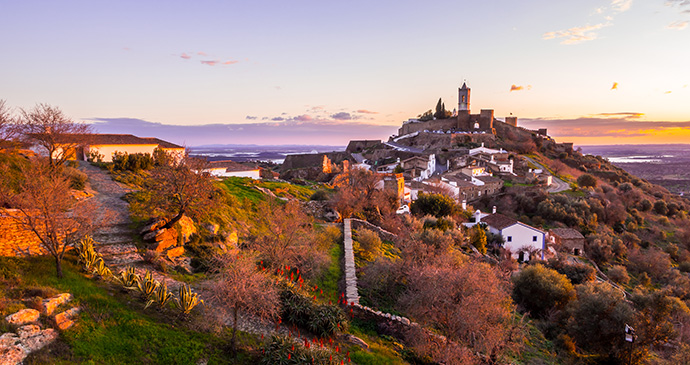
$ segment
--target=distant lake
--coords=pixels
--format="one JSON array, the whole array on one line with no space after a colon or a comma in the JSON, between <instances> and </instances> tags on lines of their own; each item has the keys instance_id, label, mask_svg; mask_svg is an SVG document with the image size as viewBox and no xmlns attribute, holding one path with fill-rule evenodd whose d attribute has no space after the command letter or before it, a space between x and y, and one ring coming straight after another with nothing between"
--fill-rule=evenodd
<instances>
[{"instance_id":1,"label":"distant lake","mask_svg":"<svg viewBox=\"0 0 690 365\"><path fill-rule=\"evenodd\" d=\"M232 160L237 162L256 161L260 161L271 162L277 164L282 164L286 156L292 154L321 153L335 151L342 151L346 148L342 146L330 146L312 145L294 146L290 145L284 146L267 146L245 145L229 145L227 146L207 146L189 147L190 155L195 156L202 156L211 161L226 160Z\"/></svg>"}]
</instances>

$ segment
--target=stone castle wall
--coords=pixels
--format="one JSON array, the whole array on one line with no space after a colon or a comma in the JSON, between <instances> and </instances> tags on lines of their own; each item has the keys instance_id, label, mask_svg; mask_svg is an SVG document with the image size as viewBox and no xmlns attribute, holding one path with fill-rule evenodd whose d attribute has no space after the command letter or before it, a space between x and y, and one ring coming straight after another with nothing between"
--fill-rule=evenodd
<instances>
[{"instance_id":1,"label":"stone castle wall","mask_svg":"<svg viewBox=\"0 0 690 365\"><path fill-rule=\"evenodd\" d=\"M16 220L22 214L16 210L9 209L0 211L0 256L24 256L42 254L47 253L40 245L38 237L32 232L27 229Z\"/></svg>"}]
</instances>

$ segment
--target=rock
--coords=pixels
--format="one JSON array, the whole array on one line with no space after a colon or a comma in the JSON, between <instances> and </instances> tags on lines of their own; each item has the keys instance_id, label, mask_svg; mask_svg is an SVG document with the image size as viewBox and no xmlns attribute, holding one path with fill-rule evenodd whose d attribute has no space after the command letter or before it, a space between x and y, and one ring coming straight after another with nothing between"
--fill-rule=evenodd
<instances>
[{"instance_id":1,"label":"rock","mask_svg":"<svg viewBox=\"0 0 690 365\"><path fill-rule=\"evenodd\" d=\"M331 222L335 222L340 221L341 217L341 215L335 210L331 208L325 208L324 210L323 217L326 221Z\"/></svg>"},{"instance_id":2,"label":"rock","mask_svg":"<svg viewBox=\"0 0 690 365\"><path fill-rule=\"evenodd\" d=\"M191 236L197 233L197 229L192 219L186 216L182 216L182 218L175 224L179 225L179 235L181 235L184 243L189 242Z\"/></svg>"},{"instance_id":3,"label":"rock","mask_svg":"<svg viewBox=\"0 0 690 365\"><path fill-rule=\"evenodd\" d=\"M157 243L151 248L158 252L163 252L169 248L177 245L177 239L178 235L176 230L172 229L165 229L163 230L159 230L153 240Z\"/></svg>"},{"instance_id":4,"label":"rock","mask_svg":"<svg viewBox=\"0 0 690 365\"><path fill-rule=\"evenodd\" d=\"M6 333L1 336L0 337L0 349L4 349L15 345L19 343L19 338L16 334L12 333ZM0 364L5 364L2 362L0 362Z\"/></svg>"},{"instance_id":5,"label":"rock","mask_svg":"<svg viewBox=\"0 0 690 365\"><path fill-rule=\"evenodd\" d=\"M344 335L344 339L348 342L352 344L360 347L364 349L368 349L369 345L363 340L362 339L350 334Z\"/></svg>"},{"instance_id":6,"label":"rock","mask_svg":"<svg viewBox=\"0 0 690 365\"><path fill-rule=\"evenodd\" d=\"M35 336L28 337L22 340L22 347L24 347L27 352L32 352L38 350L51 343L58 337L58 333L54 329L50 328L38 332Z\"/></svg>"},{"instance_id":7,"label":"rock","mask_svg":"<svg viewBox=\"0 0 690 365\"><path fill-rule=\"evenodd\" d=\"M225 239L225 243L228 245L230 245L233 247L237 247L238 241L238 235L236 231L231 231L233 232L228 233Z\"/></svg>"},{"instance_id":8,"label":"rock","mask_svg":"<svg viewBox=\"0 0 690 365\"><path fill-rule=\"evenodd\" d=\"M23 309L13 314L9 315L5 318L8 323L15 325L22 325L33 322L37 321L40 316L40 311L33 309Z\"/></svg>"},{"instance_id":9,"label":"rock","mask_svg":"<svg viewBox=\"0 0 690 365\"><path fill-rule=\"evenodd\" d=\"M51 315L59 306L71 300L73 296L69 293L63 293L48 299L43 300L42 305L42 312L47 315Z\"/></svg>"},{"instance_id":10,"label":"rock","mask_svg":"<svg viewBox=\"0 0 690 365\"><path fill-rule=\"evenodd\" d=\"M409 325L408 326L412 323L411 322L408 318L404 317L401 317L400 322L405 325Z\"/></svg>"},{"instance_id":11,"label":"rock","mask_svg":"<svg viewBox=\"0 0 690 365\"><path fill-rule=\"evenodd\" d=\"M23 349L18 346L13 345L11 346L0 346L0 364L5 364L10 365L21 364L27 355Z\"/></svg>"},{"instance_id":12,"label":"rock","mask_svg":"<svg viewBox=\"0 0 690 365\"><path fill-rule=\"evenodd\" d=\"M74 325L74 320L76 316L80 311L80 307L75 307L63 312L56 315L55 320L57 325L60 330L66 330Z\"/></svg>"},{"instance_id":13,"label":"rock","mask_svg":"<svg viewBox=\"0 0 690 365\"><path fill-rule=\"evenodd\" d=\"M184 254L185 250L183 246L177 246L179 247L175 247L168 250L166 252L167 257L172 260L177 257L181 256Z\"/></svg>"},{"instance_id":14,"label":"rock","mask_svg":"<svg viewBox=\"0 0 690 365\"><path fill-rule=\"evenodd\" d=\"M141 232L140 230L140 235L146 235L147 233L159 230L160 228L161 227L167 223L167 220L163 219L155 219L154 221L142 228Z\"/></svg>"},{"instance_id":15,"label":"rock","mask_svg":"<svg viewBox=\"0 0 690 365\"><path fill-rule=\"evenodd\" d=\"M216 235L218 232L220 228L220 225L213 223L209 223L203 226L206 231L212 235Z\"/></svg>"},{"instance_id":16,"label":"rock","mask_svg":"<svg viewBox=\"0 0 690 365\"><path fill-rule=\"evenodd\" d=\"M41 332L41 328L37 325L26 325L17 329L17 333L20 339L24 339L29 337L33 337Z\"/></svg>"}]
</instances>

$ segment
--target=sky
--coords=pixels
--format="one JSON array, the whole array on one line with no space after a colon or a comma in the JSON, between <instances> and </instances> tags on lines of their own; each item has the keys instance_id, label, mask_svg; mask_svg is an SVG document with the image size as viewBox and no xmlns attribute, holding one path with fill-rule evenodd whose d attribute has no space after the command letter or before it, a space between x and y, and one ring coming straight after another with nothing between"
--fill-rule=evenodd
<instances>
[{"instance_id":1,"label":"sky","mask_svg":"<svg viewBox=\"0 0 690 365\"><path fill-rule=\"evenodd\" d=\"M0 0L0 98L16 108L29 108L39 102L57 106L75 120L114 123L133 120L160 125L192 126L221 125L228 129L208 136L208 143L268 143L261 131L310 130L310 134L285 133L285 144L346 144L350 138L386 139L404 121L434 107L441 97L449 110L457 105L457 89L465 80L471 89L471 110L494 109L498 119L511 114L519 117L518 124L530 128L546 128L557 140L581 144L658 143L690 143L690 0L602 0L556 1L550 0L430 1L300 1L66 1ZM190 143L182 134L174 143ZM238 134L238 127L256 132ZM280 134L270 140L281 142Z\"/></svg>"}]
</instances>

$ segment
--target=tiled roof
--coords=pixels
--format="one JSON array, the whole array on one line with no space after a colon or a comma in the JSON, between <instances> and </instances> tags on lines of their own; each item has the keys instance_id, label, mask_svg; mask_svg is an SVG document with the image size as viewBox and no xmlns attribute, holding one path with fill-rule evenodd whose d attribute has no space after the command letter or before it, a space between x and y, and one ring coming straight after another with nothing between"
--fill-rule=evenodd
<instances>
[{"instance_id":1,"label":"tiled roof","mask_svg":"<svg viewBox=\"0 0 690 365\"><path fill-rule=\"evenodd\" d=\"M86 144L93 146L102 145L158 145L162 148L184 148L177 145L160 139L151 137L147 138L138 137L130 134L66 134L62 136L64 143L72 143L77 142L81 143L86 142Z\"/></svg>"},{"instance_id":2,"label":"tiled roof","mask_svg":"<svg viewBox=\"0 0 690 365\"><path fill-rule=\"evenodd\" d=\"M175 144L170 142L166 141L153 137L147 137L145 138L141 138L150 141L151 141L159 145L160 148L173 149L183 149L184 147Z\"/></svg>"},{"instance_id":3,"label":"tiled roof","mask_svg":"<svg viewBox=\"0 0 690 365\"><path fill-rule=\"evenodd\" d=\"M583 239L584 237L580 232L574 229L568 228L555 228L550 230L550 233L563 239Z\"/></svg>"},{"instance_id":4,"label":"tiled roof","mask_svg":"<svg viewBox=\"0 0 690 365\"><path fill-rule=\"evenodd\" d=\"M503 182L503 180L499 178L492 176L477 176L476 178L485 183L499 182Z\"/></svg>"},{"instance_id":5,"label":"tiled roof","mask_svg":"<svg viewBox=\"0 0 690 365\"><path fill-rule=\"evenodd\" d=\"M518 223L517 220L498 213L494 213L481 219L481 221L494 228L500 230Z\"/></svg>"}]
</instances>

